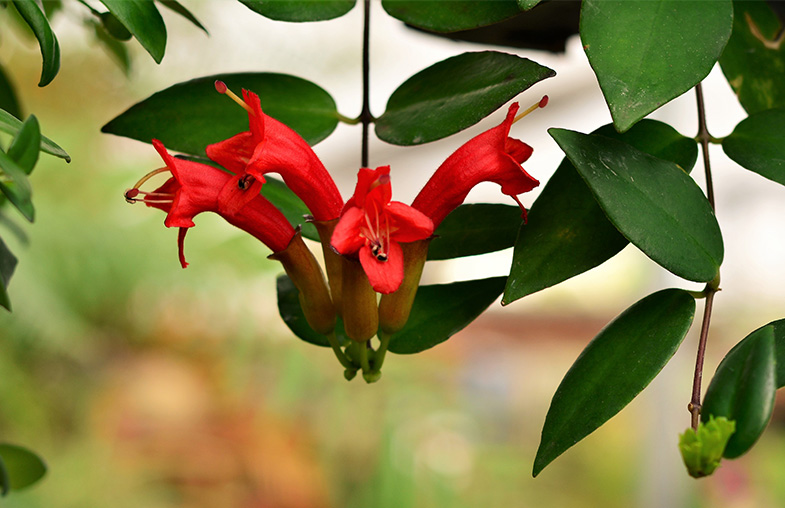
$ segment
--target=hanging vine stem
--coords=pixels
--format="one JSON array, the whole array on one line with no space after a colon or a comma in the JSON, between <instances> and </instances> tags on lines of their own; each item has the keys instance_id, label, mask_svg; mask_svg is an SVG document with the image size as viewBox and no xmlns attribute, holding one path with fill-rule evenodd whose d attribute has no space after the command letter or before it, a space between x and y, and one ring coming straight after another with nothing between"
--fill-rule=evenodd
<instances>
[{"instance_id":1,"label":"hanging vine stem","mask_svg":"<svg viewBox=\"0 0 785 508\"><path fill-rule=\"evenodd\" d=\"M370 38L370 0L363 0L364 16L362 60L362 76L363 98L361 114L359 118L362 125L361 167L368 167L369 161L368 149L369 139L369 131L370 125L373 121L373 117L370 111L370 54L369 50Z\"/></svg>"},{"instance_id":2,"label":"hanging vine stem","mask_svg":"<svg viewBox=\"0 0 785 508\"><path fill-rule=\"evenodd\" d=\"M704 290L705 303L697 354L691 400L687 407L691 415L691 427L697 431L701 410L701 386L704 361L714 297L719 288L719 273L715 279L707 284ZM704 164L707 198L713 210L715 210L715 203L713 183L709 155L709 142L714 139L709 133L706 124L706 117L701 83L698 83L695 88L697 101L698 117L698 133L696 138L701 146Z\"/></svg>"}]
</instances>

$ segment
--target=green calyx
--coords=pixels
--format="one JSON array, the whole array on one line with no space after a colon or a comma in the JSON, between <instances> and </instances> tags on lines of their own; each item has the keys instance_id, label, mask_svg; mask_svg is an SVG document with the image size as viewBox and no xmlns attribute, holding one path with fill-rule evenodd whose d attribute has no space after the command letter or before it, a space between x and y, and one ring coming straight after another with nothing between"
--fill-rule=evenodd
<instances>
[{"instance_id":1,"label":"green calyx","mask_svg":"<svg viewBox=\"0 0 785 508\"><path fill-rule=\"evenodd\" d=\"M691 477L699 478L711 475L718 467L722 458L727 442L736 429L735 421L722 417L715 418L711 416L707 422L699 424L697 431L690 428L679 436L679 447L684 462Z\"/></svg>"}]
</instances>

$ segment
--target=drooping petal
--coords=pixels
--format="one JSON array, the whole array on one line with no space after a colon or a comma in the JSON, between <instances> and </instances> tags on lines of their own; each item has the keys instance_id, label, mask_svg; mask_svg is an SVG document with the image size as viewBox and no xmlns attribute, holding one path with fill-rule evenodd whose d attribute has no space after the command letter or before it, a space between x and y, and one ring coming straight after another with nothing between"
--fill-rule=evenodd
<instances>
[{"instance_id":1,"label":"drooping petal","mask_svg":"<svg viewBox=\"0 0 785 508\"><path fill-rule=\"evenodd\" d=\"M330 243L335 250L344 255L352 254L356 252L365 244L365 240L361 235L360 229L364 224L365 219L363 210L356 207L352 207L343 214L334 229Z\"/></svg>"},{"instance_id":2,"label":"drooping petal","mask_svg":"<svg viewBox=\"0 0 785 508\"><path fill-rule=\"evenodd\" d=\"M371 251L370 247L364 245L359 252L359 256L361 264L368 278L371 285L376 292L383 294L388 294L396 291L403 281L404 273L404 262L403 253L400 245L396 242L390 242L388 249L386 261L381 261L376 258Z\"/></svg>"},{"instance_id":3,"label":"drooping petal","mask_svg":"<svg viewBox=\"0 0 785 508\"><path fill-rule=\"evenodd\" d=\"M385 211L391 223L391 239L400 242L407 243L425 239L431 236L434 230L434 225L432 220L423 213L401 202L393 201L387 205Z\"/></svg>"},{"instance_id":4,"label":"drooping petal","mask_svg":"<svg viewBox=\"0 0 785 508\"><path fill-rule=\"evenodd\" d=\"M186 267L190 264L186 262L184 252L184 243L186 234L189 228L185 227L180 227L178 233L178 255L180 263L183 269L188 268Z\"/></svg>"}]
</instances>

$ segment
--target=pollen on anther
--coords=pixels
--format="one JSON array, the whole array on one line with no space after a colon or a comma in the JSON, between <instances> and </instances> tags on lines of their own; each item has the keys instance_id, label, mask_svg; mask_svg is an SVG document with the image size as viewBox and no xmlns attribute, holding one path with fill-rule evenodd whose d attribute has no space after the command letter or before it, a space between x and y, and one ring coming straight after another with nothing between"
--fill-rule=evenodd
<instances>
[{"instance_id":1,"label":"pollen on anther","mask_svg":"<svg viewBox=\"0 0 785 508\"><path fill-rule=\"evenodd\" d=\"M215 88L218 93L225 94L227 90L227 86L224 82L220 80L216 80L214 84Z\"/></svg>"}]
</instances>

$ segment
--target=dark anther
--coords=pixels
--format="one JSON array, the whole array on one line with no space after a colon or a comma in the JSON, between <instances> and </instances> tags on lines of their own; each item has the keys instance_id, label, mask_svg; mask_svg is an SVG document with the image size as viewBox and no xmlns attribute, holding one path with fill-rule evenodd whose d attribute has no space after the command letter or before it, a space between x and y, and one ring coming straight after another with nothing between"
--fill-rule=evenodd
<instances>
[{"instance_id":1,"label":"dark anther","mask_svg":"<svg viewBox=\"0 0 785 508\"><path fill-rule=\"evenodd\" d=\"M242 190L245 190L253 184L254 178L252 175L247 174L238 180L238 188Z\"/></svg>"},{"instance_id":2,"label":"dark anther","mask_svg":"<svg viewBox=\"0 0 785 508\"><path fill-rule=\"evenodd\" d=\"M125 199L129 204L133 204L137 201L136 197L139 193L139 189L133 188L128 190L127 190L124 195Z\"/></svg>"},{"instance_id":3,"label":"dark anther","mask_svg":"<svg viewBox=\"0 0 785 508\"><path fill-rule=\"evenodd\" d=\"M376 242L371 245L371 251L373 256L379 261L383 262L387 261L388 257L386 253L381 251L382 247L381 247L380 243Z\"/></svg>"}]
</instances>

